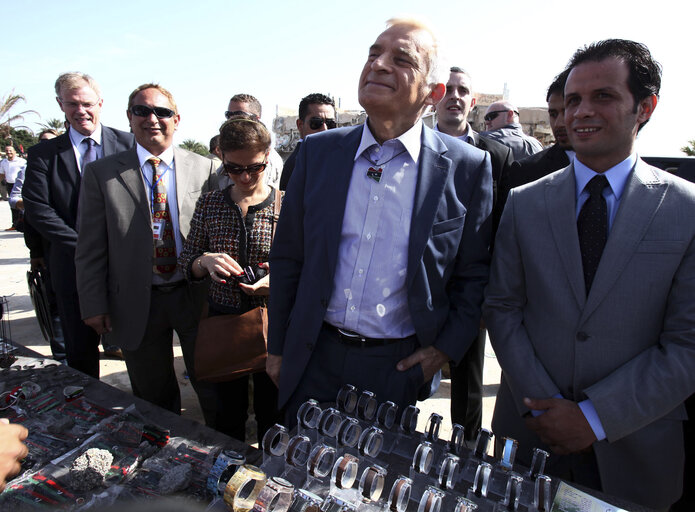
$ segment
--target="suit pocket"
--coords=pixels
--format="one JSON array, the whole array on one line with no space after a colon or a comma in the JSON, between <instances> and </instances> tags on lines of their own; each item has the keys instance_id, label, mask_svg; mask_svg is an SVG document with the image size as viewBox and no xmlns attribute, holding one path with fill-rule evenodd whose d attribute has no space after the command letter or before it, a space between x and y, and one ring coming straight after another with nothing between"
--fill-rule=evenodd
<instances>
[{"instance_id":1,"label":"suit pocket","mask_svg":"<svg viewBox=\"0 0 695 512\"><path fill-rule=\"evenodd\" d=\"M641 253L654 253L658 254L665 253L681 253L684 249L684 242L676 240L642 240L637 247L636 252Z\"/></svg>"},{"instance_id":2,"label":"suit pocket","mask_svg":"<svg viewBox=\"0 0 695 512\"><path fill-rule=\"evenodd\" d=\"M465 219L465 215L458 217L433 224L432 229L432 236L436 236L444 234L458 229L462 230L464 223Z\"/></svg>"}]
</instances>

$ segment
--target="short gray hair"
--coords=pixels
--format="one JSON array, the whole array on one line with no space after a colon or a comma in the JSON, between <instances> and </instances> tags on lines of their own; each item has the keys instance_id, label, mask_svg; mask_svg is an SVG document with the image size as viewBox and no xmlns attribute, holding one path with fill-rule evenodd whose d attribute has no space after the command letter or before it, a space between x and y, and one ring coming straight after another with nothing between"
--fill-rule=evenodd
<instances>
[{"instance_id":1,"label":"short gray hair","mask_svg":"<svg viewBox=\"0 0 695 512\"><path fill-rule=\"evenodd\" d=\"M66 90L70 90L79 88L83 86L85 81L89 87L94 90L97 96L101 99L101 92L98 84L90 75L78 72L68 72L60 75L55 82L55 88L56 96L60 98L61 91Z\"/></svg>"}]
</instances>

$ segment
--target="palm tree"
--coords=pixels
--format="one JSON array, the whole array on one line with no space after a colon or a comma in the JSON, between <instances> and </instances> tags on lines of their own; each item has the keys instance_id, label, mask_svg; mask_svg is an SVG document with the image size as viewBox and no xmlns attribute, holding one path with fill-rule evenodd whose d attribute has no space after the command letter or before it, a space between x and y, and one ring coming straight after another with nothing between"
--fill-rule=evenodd
<instances>
[{"instance_id":1,"label":"palm tree","mask_svg":"<svg viewBox=\"0 0 695 512\"><path fill-rule=\"evenodd\" d=\"M198 154L202 156L207 156L209 152L206 145L193 139L186 139L178 146Z\"/></svg>"},{"instance_id":2,"label":"palm tree","mask_svg":"<svg viewBox=\"0 0 695 512\"><path fill-rule=\"evenodd\" d=\"M36 111L32 110L28 110L15 114L11 113L12 109L22 102L26 101L25 96L18 94L14 94L14 89L5 97L0 98L0 137L9 138L10 132L11 124L24 121L24 116L31 113L38 115ZM19 129L25 129L31 132L31 131L28 127L21 125L15 125L14 128Z\"/></svg>"},{"instance_id":3,"label":"palm tree","mask_svg":"<svg viewBox=\"0 0 695 512\"><path fill-rule=\"evenodd\" d=\"M56 130L60 134L64 132L65 128L64 121L56 118L51 118L46 121L46 123L40 123L41 129L51 129Z\"/></svg>"}]
</instances>

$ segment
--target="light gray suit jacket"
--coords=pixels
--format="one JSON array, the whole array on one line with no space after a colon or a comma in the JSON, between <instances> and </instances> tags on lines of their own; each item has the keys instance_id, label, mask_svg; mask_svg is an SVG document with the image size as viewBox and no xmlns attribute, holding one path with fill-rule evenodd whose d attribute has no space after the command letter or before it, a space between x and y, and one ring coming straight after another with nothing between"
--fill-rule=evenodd
<instances>
[{"instance_id":1,"label":"light gray suit jacket","mask_svg":"<svg viewBox=\"0 0 695 512\"><path fill-rule=\"evenodd\" d=\"M492 426L497 436L509 436L519 441L522 460L534 446L544 446L523 423L523 397L547 398L557 394L574 401L592 400L608 438L593 444L604 491L653 508L665 508L679 498L682 482L684 401L695 389L695 186L638 161L627 182L590 294L586 296L576 224L575 176L572 165L531 184L511 190L497 235L492 270L483 312L503 373Z\"/></svg>"},{"instance_id":2,"label":"light gray suit jacket","mask_svg":"<svg viewBox=\"0 0 695 512\"><path fill-rule=\"evenodd\" d=\"M107 342L134 351L139 345L145 332L150 304L153 257L153 235L150 209L136 151L132 149L94 162L85 169L80 196L80 228L75 259L77 270L77 286L83 318L109 313L114 331L106 336ZM180 232L183 238L187 236L196 202L200 195L217 188L214 161L174 146L174 157Z\"/></svg>"}]
</instances>

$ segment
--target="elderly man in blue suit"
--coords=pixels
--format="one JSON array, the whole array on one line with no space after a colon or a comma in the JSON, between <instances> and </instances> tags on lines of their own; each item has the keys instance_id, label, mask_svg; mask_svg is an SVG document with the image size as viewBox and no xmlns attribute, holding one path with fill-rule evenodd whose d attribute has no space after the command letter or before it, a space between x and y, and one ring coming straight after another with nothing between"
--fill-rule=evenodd
<instances>
[{"instance_id":1,"label":"elderly man in blue suit","mask_svg":"<svg viewBox=\"0 0 695 512\"><path fill-rule=\"evenodd\" d=\"M424 126L420 119L427 109L440 101L446 88L439 74L437 41L432 31L416 20L390 19L388 27L373 43L359 81L359 100L369 117L363 126L332 130L307 137L297 157L294 176L288 188L270 258L271 278L268 373L279 386L279 401L291 422L299 405L309 398L330 402L344 383L375 392L379 401L392 400L402 408L415 402L421 389L448 360L459 361L478 332L483 289L488 279L492 180L489 154Z\"/></svg>"}]
</instances>

